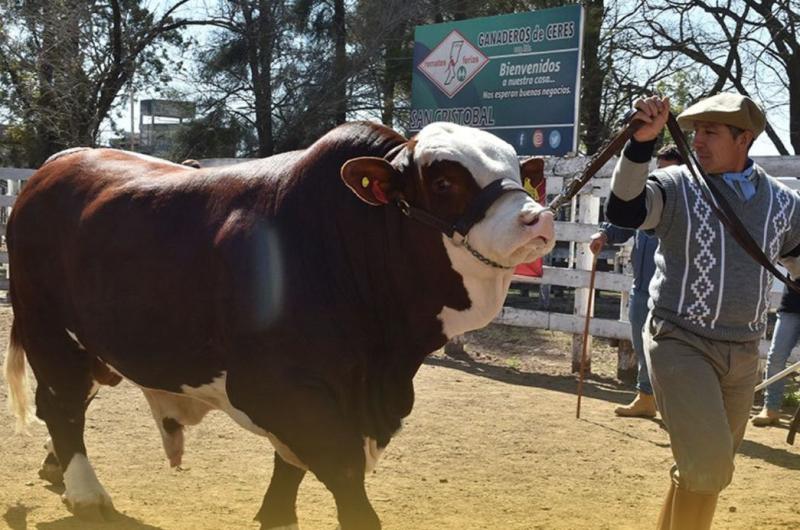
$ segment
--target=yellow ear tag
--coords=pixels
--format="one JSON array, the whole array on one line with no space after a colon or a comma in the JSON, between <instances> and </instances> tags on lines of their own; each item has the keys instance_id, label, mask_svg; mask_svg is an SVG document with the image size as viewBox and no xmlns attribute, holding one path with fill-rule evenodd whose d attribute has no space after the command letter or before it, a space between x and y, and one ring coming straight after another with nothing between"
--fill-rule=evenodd
<instances>
[{"instance_id":1,"label":"yellow ear tag","mask_svg":"<svg viewBox=\"0 0 800 530\"><path fill-rule=\"evenodd\" d=\"M523 186L525 190L529 192L535 201L539 201L539 194L537 189L533 187L531 179L525 178L523 181Z\"/></svg>"},{"instance_id":2,"label":"yellow ear tag","mask_svg":"<svg viewBox=\"0 0 800 530\"><path fill-rule=\"evenodd\" d=\"M366 177L362 177L361 184L363 188L365 188L369 187L370 183L370 182L369 178L365 176Z\"/></svg>"}]
</instances>

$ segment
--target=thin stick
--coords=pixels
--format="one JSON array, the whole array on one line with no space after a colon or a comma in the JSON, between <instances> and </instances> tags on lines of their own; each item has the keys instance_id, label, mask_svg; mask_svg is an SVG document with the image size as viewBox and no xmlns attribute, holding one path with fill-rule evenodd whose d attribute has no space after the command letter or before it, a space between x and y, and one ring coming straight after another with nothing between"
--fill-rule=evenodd
<instances>
[{"instance_id":1,"label":"thin stick","mask_svg":"<svg viewBox=\"0 0 800 530\"><path fill-rule=\"evenodd\" d=\"M768 386L774 382L787 376L796 371L800 371L800 362L797 362L778 373L769 378L756 386L754 390L758 391Z\"/></svg>"},{"instance_id":2,"label":"thin stick","mask_svg":"<svg viewBox=\"0 0 800 530\"><path fill-rule=\"evenodd\" d=\"M597 266L597 257L595 254L593 258L590 277L589 294L583 332L582 350L579 373L579 378L577 394L578 394L577 401L576 418L580 419L581 402L585 368L588 346L589 326L593 308L594 293L594 289Z\"/></svg>"}]
</instances>

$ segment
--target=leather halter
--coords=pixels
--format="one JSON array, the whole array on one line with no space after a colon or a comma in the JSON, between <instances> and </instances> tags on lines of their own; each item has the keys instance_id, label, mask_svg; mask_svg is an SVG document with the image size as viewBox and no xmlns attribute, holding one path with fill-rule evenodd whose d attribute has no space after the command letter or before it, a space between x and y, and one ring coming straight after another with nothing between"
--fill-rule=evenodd
<instances>
[{"instance_id":1,"label":"leather halter","mask_svg":"<svg viewBox=\"0 0 800 530\"><path fill-rule=\"evenodd\" d=\"M503 265L492 260L482 254L469 244L468 234L472 227L484 218L488 210L499 198L507 193L518 192L524 193L530 197L530 193L514 180L506 178L493 181L479 192L456 221L452 223L424 209L412 205L403 199L396 200L395 205L408 217L440 231L458 246L464 246L476 259L491 267L507 270L513 269L516 267ZM384 158L388 160L394 159L407 144L403 143L391 149ZM457 239L456 234L462 236Z\"/></svg>"}]
</instances>

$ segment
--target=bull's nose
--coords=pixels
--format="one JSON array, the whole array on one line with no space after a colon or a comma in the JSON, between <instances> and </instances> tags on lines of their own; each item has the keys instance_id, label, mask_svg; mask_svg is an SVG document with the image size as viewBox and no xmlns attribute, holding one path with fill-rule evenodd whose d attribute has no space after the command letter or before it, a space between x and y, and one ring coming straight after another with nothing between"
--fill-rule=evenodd
<instances>
[{"instance_id":1,"label":"bull's nose","mask_svg":"<svg viewBox=\"0 0 800 530\"><path fill-rule=\"evenodd\" d=\"M526 212L520 215L520 221L525 225L525 229L530 231L532 239L541 238L546 244L553 240L555 236L554 231L554 216L552 211L548 209L541 209L535 212Z\"/></svg>"}]
</instances>

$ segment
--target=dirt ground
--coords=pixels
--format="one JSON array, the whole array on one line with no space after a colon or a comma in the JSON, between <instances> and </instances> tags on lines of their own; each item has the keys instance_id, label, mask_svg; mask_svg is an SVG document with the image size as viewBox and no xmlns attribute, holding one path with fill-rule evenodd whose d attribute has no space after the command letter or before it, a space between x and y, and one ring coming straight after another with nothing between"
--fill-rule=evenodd
<instances>
[{"instance_id":1,"label":"dirt ground","mask_svg":"<svg viewBox=\"0 0 800 530\"><path fill-rule=\"evenodd\" d=\"M569 336L554 333L493 326L468 336L467 355L451 358L438 352L422 367L416 379L417 402L412 413L386 451L376 471L367 477L367 491L386 529L653 529L667 479L671 457L668 436L657 421L614 418L613 407L631 400L631 388L613 379L616 351L595 340L593 374L586 383L580 421L575 418L576 383L569 371ZM3 406L0 417L0 526L18 530L71 530L101 528L162 530L258 528L252 518L259 506L271 471L272 451L267 441L243 430L219 412L188 432L183 471L170 470L163 455L160 439L141 392L125 382L117 388L103 389L89 410L86 438L93 466L122 515L119 520L104 526L76 521L61 504L58 490L36 477L46 436L45 427L36 425L31 436L13 434L13 421ZM715 529L800 529L800 447L785 444L786 428L749 429L738 457L735 479L719 500ZM333 530L336 526L333 498L310 474L301 487L298 503L300 528ZM0 343L5 344L10 324L10 308L0 308ZM5 402L4 384L0 399Z\"/></svg>"}]
</instances>

